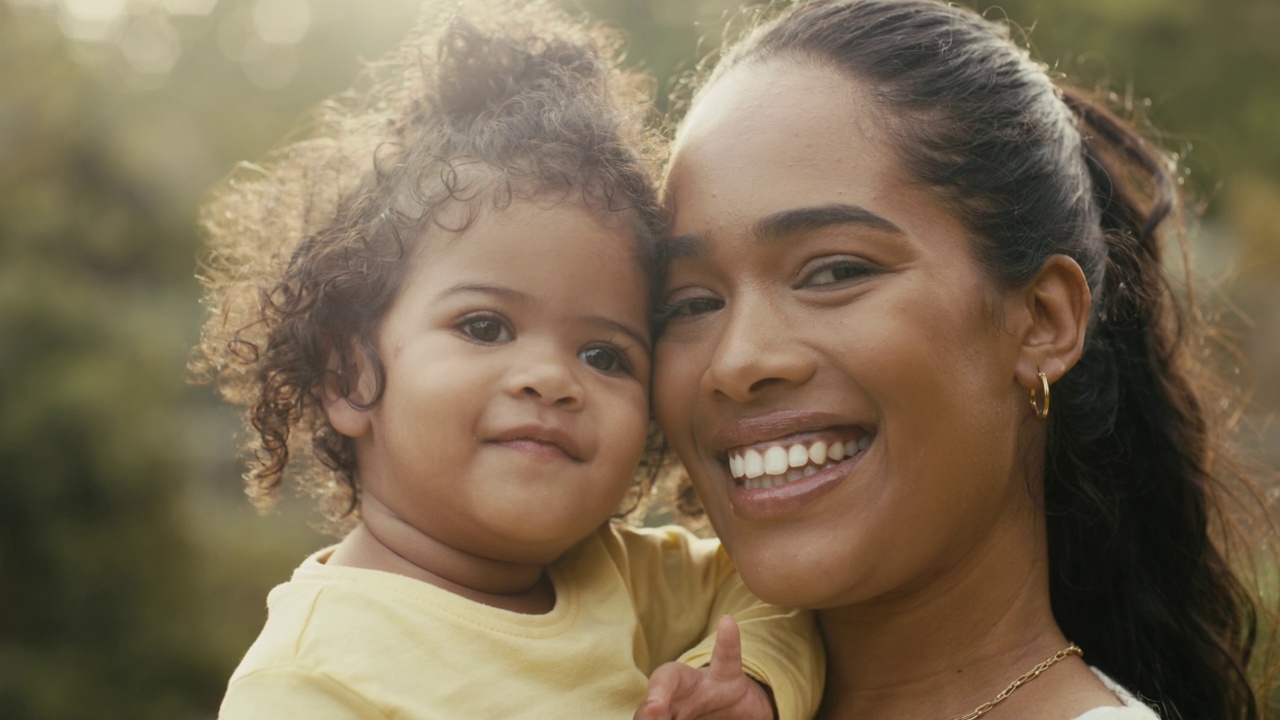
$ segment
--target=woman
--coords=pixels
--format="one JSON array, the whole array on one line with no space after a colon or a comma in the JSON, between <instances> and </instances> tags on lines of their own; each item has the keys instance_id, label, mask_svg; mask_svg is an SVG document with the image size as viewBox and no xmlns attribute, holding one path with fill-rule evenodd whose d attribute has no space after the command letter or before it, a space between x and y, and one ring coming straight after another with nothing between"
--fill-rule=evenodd
<instances>
[{"instance_id":1,"label":"woman","mask_svg":"<svg viewBox=\"0 0 1280 720\"><path fill-rule=\"evenodd\" d=\"M801 3L732 48L697 96L678 131L665 185L673 214L670 269L663 293L666 328L656 350L655 405L663 431L690 473L709 517L750 587L768 602L817 609L829 656L825 718L1154 718L1256 718L1260 709L1246 674L1255 630L1255 609L1208 530L1222 479L1190 356L1183 351L1179 307L1161 271L1162 235L1178 231L1177 191L1165 158L1124 124L1074 90L1058 87L1008 39L1007 29L964 9L924 0Z\"/></svg>"}]
</instances>

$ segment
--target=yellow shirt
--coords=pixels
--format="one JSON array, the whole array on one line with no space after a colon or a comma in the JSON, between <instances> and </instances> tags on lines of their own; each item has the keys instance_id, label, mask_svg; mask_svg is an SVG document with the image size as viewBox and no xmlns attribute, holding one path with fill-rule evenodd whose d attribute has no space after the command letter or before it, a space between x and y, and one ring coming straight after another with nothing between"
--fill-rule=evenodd
<instances>
[{"instance_id":1,"label":"yellow shirt","mask_svg":"<svg viewBox=\"0 0 1280 720\"><path fill-rule=\"evenodd\" d=\"M479 604L418 580L386 572L324 564L332 549L314 554L268 596L268 622L231 678L219 715L220 720L266 719L393 718L400 720L457 720L461 718L631 718L646 695L648 674L661 663L678 659L698 667L709 663L715 625L722 614L733 614L741 626L745 670L771 688L782 720L805 720L816 712L821 696L825 661L809 614L768 606L749 594L717 540L702 540L679 528L638 529L609 524L567 553L549 569L557 599L551 613L528 616Z\"/></svg>"}]
</instances>

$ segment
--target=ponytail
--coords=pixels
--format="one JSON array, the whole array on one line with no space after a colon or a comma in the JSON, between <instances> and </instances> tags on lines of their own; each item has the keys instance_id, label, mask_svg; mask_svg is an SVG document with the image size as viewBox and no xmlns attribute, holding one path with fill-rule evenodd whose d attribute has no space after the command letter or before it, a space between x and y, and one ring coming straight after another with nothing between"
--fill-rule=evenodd
<instances>
[{"instance_id":1,"label":"ponytail","mask_svg":"<svg viewBox=\"0 0 1280 720\"><path fill-rule=\"evenodd\" d=\"M1089 662L1158 706L1165 718L1255 720L1260 708L1249 683L1248 668L1257 628L1256 607L1209 533L1211 517L1220 510L1212 504L1223 481L1210 465L1213 436L1195 384L1198 372L1184 339L1193 316L1185 312L1166 278L1161 245L1168 220L1180 218L1181 201L1167 164L1132 128L1079 93L1068 90L1063 98L1077 120L1106 251L1104 277L1082 361L1059 381L1049 430L1045 487L1053 610L1064 632L1089 651Z\"/></svg>"}]
</instances>

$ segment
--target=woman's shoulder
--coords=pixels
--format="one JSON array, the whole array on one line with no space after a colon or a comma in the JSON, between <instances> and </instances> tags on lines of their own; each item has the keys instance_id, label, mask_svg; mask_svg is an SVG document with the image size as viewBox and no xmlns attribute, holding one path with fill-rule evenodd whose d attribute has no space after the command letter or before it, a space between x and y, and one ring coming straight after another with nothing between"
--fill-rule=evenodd
<instances>
[{"instance_id":1,"label":"woman's shoulder","mask_svg":"<svg viewBox=\"0 0 1280 720\"><path fill-rule=\"evenodd\" d=\"M1148 706L1135 697L1132 693L1099 670L1091 667L1092 671L1121 702L1121 706L1102 707L1091 710L1079 716L1074 720L1159 720L1159 716Z\"/></svg>"}]
</instances>

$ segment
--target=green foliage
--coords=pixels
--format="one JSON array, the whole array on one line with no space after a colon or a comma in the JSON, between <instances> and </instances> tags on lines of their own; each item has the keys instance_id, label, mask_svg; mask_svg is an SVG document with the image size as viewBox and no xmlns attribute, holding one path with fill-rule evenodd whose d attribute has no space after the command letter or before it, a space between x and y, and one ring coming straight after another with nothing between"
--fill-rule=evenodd
<instances>
[{"instance_id":1,"label":"green foliage","mask_svg":"<svg viewBox=\"0 0 1280 720\"><path fill-rule=\"evenodd\" d=\"M191 434L190 422L210 410L206 392L193 393L184 382L185 354L197 328L194 209L198 190L226 168L206 168L179 196L171 182L136 166L144 158L128 151L128 129L116 123L148 99L117 94L87 75L52 26L26 19L20 30L5 22L0 84L5 88L0 189L0 371L6 379L0 394L0 608L0 706L9 718L171 718L211 716L229 671L260 623L265 590L301 552L296 536L286 564L221 568L236 585L253 587L253 603L234 619L238 647L215 654L220 628L201 622L216 614L203 590L210 548L192 531L189 481L197 476L198 447L209 440ZM213 444L227 456L217 467L235 494L228 423Z\"/></svg>"}]
</instances>

